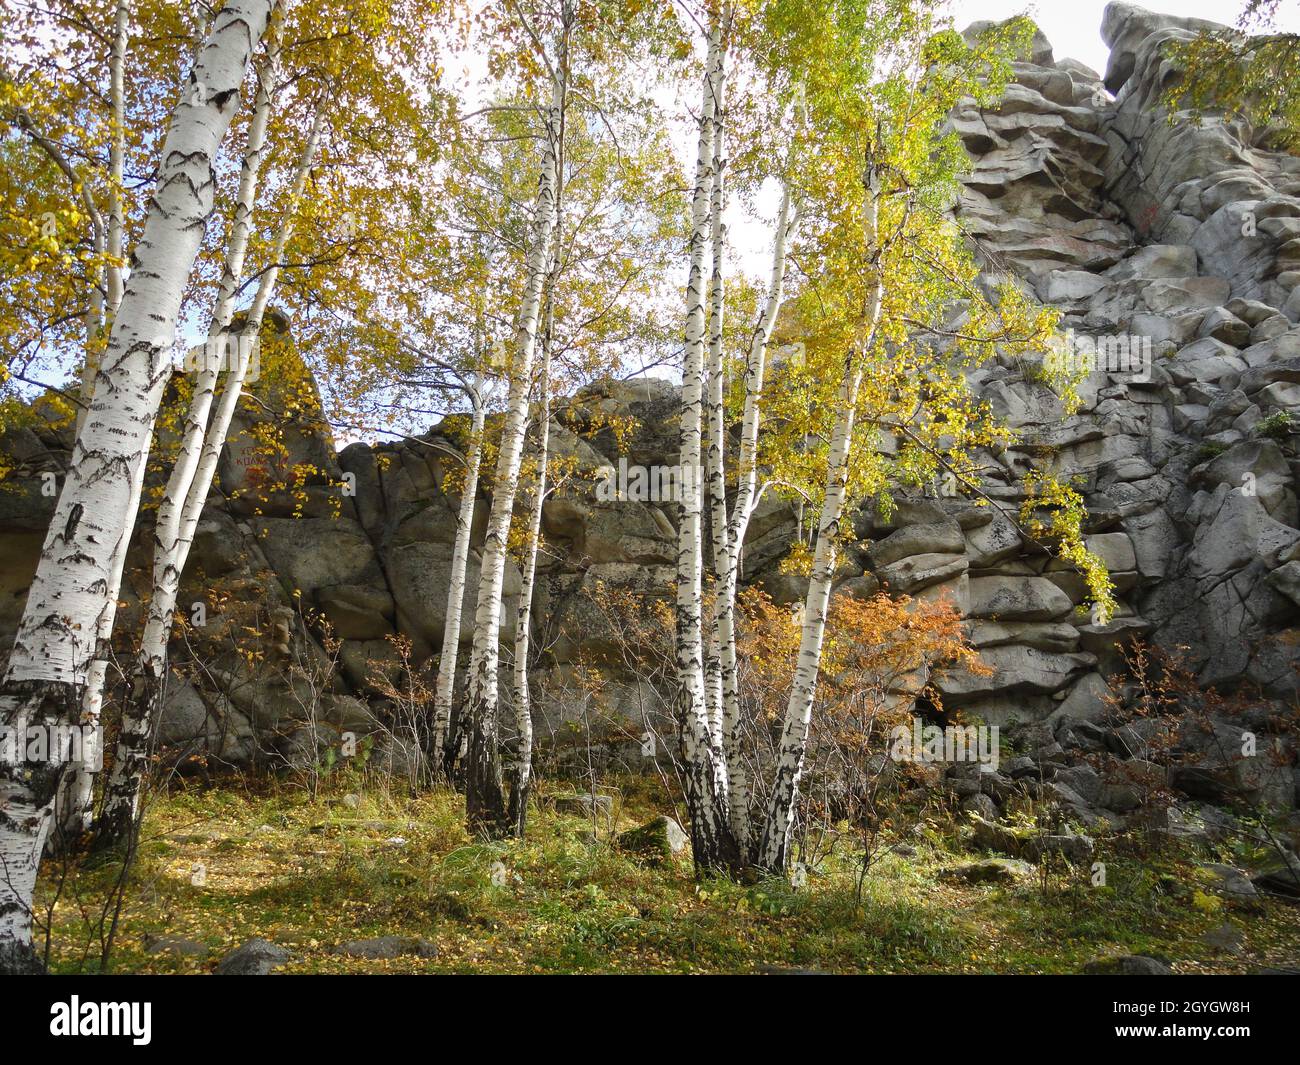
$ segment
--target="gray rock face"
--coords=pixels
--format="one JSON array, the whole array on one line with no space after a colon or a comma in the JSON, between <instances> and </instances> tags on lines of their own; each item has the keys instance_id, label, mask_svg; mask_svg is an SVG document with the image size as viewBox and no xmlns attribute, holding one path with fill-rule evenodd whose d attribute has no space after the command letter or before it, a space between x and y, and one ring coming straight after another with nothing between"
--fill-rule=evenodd
<instances>
[{"instance_id":1,"label":"gray rock face","mask_svg":"<svg viewBox=\"0 0 1300 1065\"><path fill-rule=\"evenodd\" d=\"M1258 896L1258 891L1246 872L1234 867L1220 864L1212 864L1205 867L1214 878L1213 886L1215 890L1231 901L1240 902L1253 902Z\"/></svg>"},{"instance_id":2,"label":"gray rock face","mask_svg":"<svg viewBox=\"0 0 1300 1065\"><path fill-rule=\"evenodd\" d=\"M1251 686L1281 701L1294 696L1300 612L1300 516L1297 512L1300 419L1300 161L1213 110L1199 124L1165 112L1160 94L1176 75L1165 48L1211 24L1110 3L1101 30L1112 51L1104 76L1054 54L1040 33L995 106L962 100L949 119L972 161L955 214L995 267L1062 312L1062 330L1079 374L1080 409L1070 412L1025 359L999 355L969 374L973 390L1018 434L1014 444L980 451L982 499L902 492L888 519L869 504L858 511L835 585L836 596L905 595L958 608L989 674L946 673L934 679L946 701L984 720L1047 729L1063 748L1097 752L1123 645L1139 635L1168 650L1184 648L1199 681L1229 689ZM209 619L213 669L172 685L159 739L179 758L203 754L233 765L310 755L322 732L366 731L384 707L372 683L376 669L393 676L399 665L390 637L409 639L415 664L428 669L443 639L464 427L453 418L402 444L352 444L338 453L326 430L288 425L288 460L318 467L300 498L259 489L268 473L251 445L256 414L244 413L222 462L222 495L214 492L198 530L181 602L199 601L215 586L226 595L225 621ZM533 620L541 676L566 683L582 663L608 672L609 688L641 732L646 682L627 678L607 600L667 601L674 579L676 507L654 499L604 501L587 489L567 488L547 500ZM595 383L573 398L573 417L554 429L554 447L582 468L676 465L678 392L668 380ZM70 439L40 426L8 432L0 447L16 470L0 500L0 646L10 643L53 503L39 491L41 474L63 469ZM1110 570L1119 606L1111 620L1090 616L1088 588L1072 566L1051 560L1017 523L1027 470L1046 469L1077 484L1089 508L1086 545ZM780 568L800 526L790 502L765 494L744 543L742 580L797 610L808 583ZM1258 767L1214 765L1182 782L1204 796L1250 795L1292 806L1295 783ZM319 633L299 618L319 611L342 644L318 722L304 722L302 669L320 670L328 658ZM1142 791L1127 780L1058 782L1109 812L1128 812ZM462 640L470 640L489 497L485 489L474 510ZM538 704L539 742L579 714L577 699ZM509 564L501 636L508 641L516 620L519 572ZM119 628L137 633L142 604L129 580ZM254 675L228 650L230 640L252 642L264 667ZM150 529L141 528L130 562L135 574L146 572ZM1143 754L1151 737L1128 735L1124 755ZM348 473L356 494L342 496L331 486ZM1278 734L1284 757L1296 749L1290 734Z\"/></svg>"},{"instance_id":3,"label":"gray rock face","mask_svg":"<svg viewBox=\"0 0 1300 1065\"><path fill-rule=\"evenodd\" d=\"M415 937L392 935L349 941L339 945L334 949L334 953L355 958L378 960L385 960L405 956L412 956L422 958L432 958L438 955L437 947L432 943Z\"/></svg>"},{"instance_id":4,"label":"gray rock face","mask_svg":"<svg viewBox=\"0 0 1300 1065\"><path fill-rule=\"evenodd\" d=\"M639 827L620 834L617 841L619 848L651 863L661 863L671 860L674 856L685 852L690 842L689 836L677 821L664 814Z\"/></svg>"},{"instance_id":5,"label":"gray rock face","mask_svg":"<svg viewBox=\"0 0 1300 1065\"><path fill-rule=\"evenodd\" d=\"M164 954L176 957L196 957L205 956L210 949L204 944L190 938L171 936L146 934L143 939L142 946L147 953L154 954Z\"/></svg>"},{"instance_id":6,"label":"gray rock face","mask_svg":"<svg viewBox=\"0 0 1300 1065\"><path fill-rule=\"evenodd\" d=\"M965 573L970 565L964 555L936 554L915 555L879 568L877 572L882 584L898 594L911 594L932 586L947 582Z\"/></svg>"},{"instance_id":7,"label":"gray rock face","mask_svg":"<svg viewBox=\"0 0 1300 1065\"><path fill-rule=\"evenodd\" d=\"M951 518L941 521L911 525L898 529L870 547L868 551L868 556L873 567L885 566L910 557L930 554L941 555L964 554L966 545L960 525Z\"/></svg>"},{"instance_id":8,"label":"gray rock face","mask_svg":"<svg viewBox=\"0 0 1300 1065\"><path fill-rule=\"evenodd\" d=\"M940 871L939 878L971 883L987 883L1014 884L1032 878L1033 868L1028 863L1014 859L991 858L985 860L946 868Z\"/></svg>"},{"instance_id":9,"label":"gray rock face","mask_svg":"<svg viewBox=\"0 0 1300 1065\"><path fill-rule=\"evenodd\" d=\"M274 969L291 960L291 955L283 948L264 939L253 938L223 957L214 970L214 975L267 975Z\"/></svg>"},{"instance_id":10,"label":"gray rock face","mask_svg":"<svg viewBox=\"0 0 1300 1065\"><path fill-rule=\"evenodd\" d=\"M1069 614L1074 604L1054 583L1042 577L979 577L971 579L971 616L1005 621L1053 621Z\"/></svg>"},{"instance_id":11,"label":"gray rock face","mask_svg":"<svg viewBox=\"0 0 1300 1065\"><path fill-rule=\"evenodd\" d=\"M1300 858L1292 853L1286 853L1283 857L1273 860L1267 867L1252 878L1252 885L1262 892L1293 899L1300 899Z\"/></svg>"},{"instance_id":12,"label":"gray rock face","mask_svg":"<svg viewBox=\"0 0 1300 1065\"><path fill-rule=\"evenodd\" d=\"M984 665L992 670L991 674L982 676L971 673L948 672L936 682L946 701L959 705L994 694L1003 695L1015 693L1038 694L1052 694L1065 688L1082 673L1096 665L1096 657L1085 653L1060 654L1042 651L1030 646L1012 645L985 649L979 655Z\"/></svg>"},{"instance_id":13,"label":"gray rock face","mask_svg":"<svg viewBox=\"0 0 1300 1065\"><path fill-rule=\"evenodd\" d=\"M613 801L610 796L590 793L556 796L554 800L555 809L559 812L586 818L604 828L611 828L613 824Z\"/></svg>"},{"instance_id":14,"label":"gray rock face","mask_svg":"<svg viewBox=\"0 0 1300 1065\"><path fill-rule=\"evenodd\" d=\"M1172 975L1173 971L1167 963L1155 958L1139 955L1125 955L1097 960L1087 963L1081 971L1087 975Z\"/></svg>"},{"instance_id":15,"label":"gray rock face","mask_svg":"<svg viewBox=\"0 0 1300 1065\"><path fill-rule=\"evenodd\" d=\"M1093 840L1085 835L1063 834L1040 834L1020 835L1002 826L974 816L974 844L978 847L1002 852L1036 863L1042 862L1047 856L1059 856L1073 864L1085 863L1091 858L1094 848Z\"/></svg>"}]
</instances>

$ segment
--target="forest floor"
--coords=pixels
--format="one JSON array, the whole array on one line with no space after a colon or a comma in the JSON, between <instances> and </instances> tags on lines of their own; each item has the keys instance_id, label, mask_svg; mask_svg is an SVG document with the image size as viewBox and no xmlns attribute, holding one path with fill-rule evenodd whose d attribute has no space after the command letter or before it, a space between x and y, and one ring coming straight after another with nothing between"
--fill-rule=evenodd
<instances>
[{"instance_id":1,"label":"forest floor","mask_svg":"<svg viewBox=\"0 0 1300 1065\"><path fill-rule=\"evenodd\" d=\"M478 843L464 833L462 800L446 792L411 798L363 790L359 781L336 779L314 799L283 785L189 787L157 798L149 809L113 937L110 967L117 972L206 973L231 949L255 936L271 940L293 955L279 972L758 972L788 969L875 973L1072 973L1099 956L1139 954L1161 956L1179 973L1246 972L1259 966L1300 965L1300 906L1268 899L1246 911L1202 887L1206 855L1103 846L1096 857L1106 863L1106 885L1094 886L1088 869L1061 869L1004 883L967 883L943 872L982 858L964 847L962 824L933 814L908 828L904 851L879 858L857 897L853 852L844 841L797 890L781 880L748 885L694 880L686 858L654 867L612 846L612 836L669 809L653 779L616 781L614 829L555 811L549 797L568 788L542 788L526 842ZM95 971L112 915L103 909L120 864L86 865L65 876L58 862L47 862L38 899L38 920L53 914L49 960L55 972ZM389 935L416 937L437 948L435 956L368 960L335 953L343 942ZM1240 932L1235 952L1209 945L1226 922Z\"/></svg>"}]
</instances>

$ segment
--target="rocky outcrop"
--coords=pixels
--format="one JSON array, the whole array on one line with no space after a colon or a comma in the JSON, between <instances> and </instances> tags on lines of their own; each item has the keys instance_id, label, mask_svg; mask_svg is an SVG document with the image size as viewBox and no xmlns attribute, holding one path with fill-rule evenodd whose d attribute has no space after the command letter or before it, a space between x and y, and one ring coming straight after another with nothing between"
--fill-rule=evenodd
<instances>
[{"instance_id":1,"label":"rocky outcrop","mask_svg":"<svg viewBox=\"0 0 1300 1065\"><path fill-rule=\"evenodd\" d=\"M903 498L888 518L863 508L837 578L835 594L867 597L879 590L956 604L989 672L940 677L943 699L973 720L1022 727L1038 775L1051 782L1062 752L1119 749L1142 776L1143 754L1135 737L1102 726L1122 643L1137 636L1186 653L1201 682L1227 690L1249 686L1279 701L1296 695L1294 632L1300 609L1300 531L1296 485L1300 405L1300 158L1275 150L1269 133L1218 115L1169 122L1160 95L1178 74L1164 50L1205 24L1111 3L1102 28L1112 54L1104 75L1055 55L1040 34L997 106L959 105L950 119L973 161L956 214L989 268L1062 310L1066 358L1086 370L1075 414L1020 360L1000 356L972 373L972 384L1018 435L1005 449L981 453L986 504L939 496ZM175 686L162 739L184 752L236 762L299 749L319 730L367 729L385 713L374 679L399 665L392 637L408 639L413 660L426 665L441 641L458 491L459 428L454 419L413 440L335 450L325 432L289 424L273 471L256 445L258 413L250 409L228 451L186 575L185 601L209 601L203 675ZM672 503L629 500L603 503L580 478L546 503L534 618L543 674L567 683L583 658L606 663L611 696L642 733L647 679L619 673L617 635L595 592L627 592L644 602L669 595L675 554ZM603 465L672 466L676 461L676 390L664 380L592 385L570 403L552 446L588 473ZM41 495L42 474L59 470L68 438L39 424L9 433L3 445L20 474L0 496L0 640L12 634L53 499ZM1103 623L1086 612L1083 577L1024 537L1017 525L1025 471L1038 465L1077 483L1089 507L1088 547L1106 562L1120 599L1116 616ZM801 600L803 584L778 567L797 533L796 513L770 497L749 526L742 577L784 604ZM1229 763L1180 781L1185 794L1211 800L1242 786L1282 807L1294 803L1293 737L1268 726L1279 745L1278 765L1245 782ZM1131 780L1070 778L1070 801L1121 816L1134 806ZM553 730L584 713L581 698L538 701ZM519 573L507 570L503 635L512 631ZM121 628L132 632L143 585L136 577ZM297 468L311 469L293 492L266 487ZM322 678L317 708L308 714L305 676ZM478 554L471 558L465 608L472 615ZM475 509L475 550L486 519L487 497ZM972 794L1000 799L996 782ZM240 654L255 643L255 669Z\"/></svg>"},{"instance_id":2,"label":"rocky outcrop","mask_svg":"<svg viewBox=\"0 0 1300 1065\"><path fill-rule=\"evenodd\" d=\"M1295 623L1294 602L1287 594L1296 552L1295 455L1287 417L1300 397L1295 378L1300 304L1289 244L1300 230L1300 159L1270 149L1268 133L1219 116L1168 118L1159 97L1179 73L1166 56L1168 43L1188 39L1208 23L1155 15L1129 4L1111 4L1102 31L1113 52L1103 80L1069 59L1054 64L1041 48L1031 64L1019 64L1008 100L1012 117L959 111L956 126L976 158L976 180L961 208L974 207L974 232L990 242L1019 223L996 212L1045 220L1048 236L1031 257L1022 249L996 247L1043 300L1062 308L1072 358L1094 357L1079 415L1063 419L1047 392L1006 366L986 371L980 385L1023 438L1003 456L1010 498L1018 459L1044 447L1057 474L1080 478L1092 516L1091 545L1106 561L1124 598L1117 624L1079 627L1090 651L1104 654L1107 636L1148 630L1157 643L1188 647L1203 682L1232 687L1246 681L1280 697L1294 692L1293 652L1274 635ZM1106 257L1079 246L1070 228L1057 223L1062 211L1108 223L1116 254ZM1075 575L1049 567L1044 575L1077 603L1081 589ZM988 158L1006 174L1005 192L989 201ZM1006 578L1019 561L1012 554L996 564ZM1059 173L1088 176L1067 188ZM1008 143L1007 130L1024 131Z\"/></svg>"}]
</instances>

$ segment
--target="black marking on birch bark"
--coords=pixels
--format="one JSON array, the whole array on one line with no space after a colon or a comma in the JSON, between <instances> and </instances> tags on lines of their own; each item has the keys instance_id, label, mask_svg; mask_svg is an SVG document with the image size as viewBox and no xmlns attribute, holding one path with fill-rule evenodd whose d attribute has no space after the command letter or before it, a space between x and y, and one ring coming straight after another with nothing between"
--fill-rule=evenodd
<instances>
[{"instance_id":1,"label":"black marking on birch bark","mask_svg":"<svg viewBox=\"0 0 1300 1065\"><path fill-rule=\"evenodd\" d=\"M75 535L76 530L84 511L84 506L80 503L75 503L70 510L65 526L63 534L63 539L65 543L71 540Z\"/></svg>"}]
</instances>

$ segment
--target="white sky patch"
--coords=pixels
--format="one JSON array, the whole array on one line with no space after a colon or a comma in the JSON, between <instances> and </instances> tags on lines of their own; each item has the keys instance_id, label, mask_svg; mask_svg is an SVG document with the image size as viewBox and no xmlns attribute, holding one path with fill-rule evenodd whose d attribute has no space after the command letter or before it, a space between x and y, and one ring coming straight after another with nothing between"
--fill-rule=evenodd
<instances>
[{"instance_id":1,"label":"white sky patch","mask_svg":"<svg viewBox=\"0 0 1300 1065\"><path fill-rule=\"evenodd\" d=\"M958 30L978 20L1002 20L1018 14L1028 14L1052 43L1055 59L1075 58L1104 75L1109 52L1101 37L1100 29L1107 0L1049 0L1027 4L1021 0L952 0L950 7ZM1153 12L1204 19L1227 25L1235 25L1244 7L1244 0L1166 0L1162 3L1139 4ZM1283 4L1276 23L1283 30L1300 31L1300 12Z\"/></svg>"}]
</instances>

